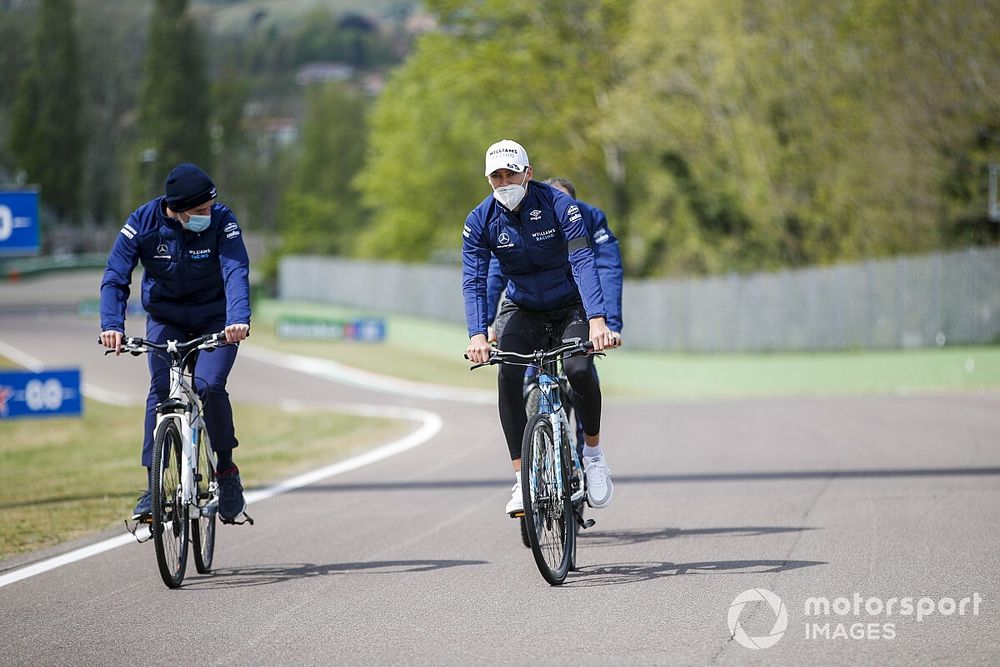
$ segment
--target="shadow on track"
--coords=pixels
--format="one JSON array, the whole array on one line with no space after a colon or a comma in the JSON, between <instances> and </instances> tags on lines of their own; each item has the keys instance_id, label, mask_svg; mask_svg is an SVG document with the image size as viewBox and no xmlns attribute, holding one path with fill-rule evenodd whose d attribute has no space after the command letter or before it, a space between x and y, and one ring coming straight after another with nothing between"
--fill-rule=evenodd
<instances>
[{"instance_id":1,"label":"shadow on track","mask_svg":"<svg viewBox=\"0 0 1000 667\"><path fill-rule=\"evenodd\" d=\"M813 530L818 529L813 527L752 526L742 527L698 528L694 529L666 528L647 530L637 529L605 530L598 528L591 531L581 531L578 536L586 547L599 546L620 546L638 544L660 540L690 537L722 536L729 537L748 537L761 536L779 533Z\"/></svg>"},{"instance_id":2,"label":"shadow on track","mask_svg":"<svg viewBox=\"0 0 1000 667\"><path fill-rule=\"evenodd\" d=\"M470 560L404 560L400 561L380 561L319 564L304 563L267 565L233 568L220 568L205 576L187 579L183 588L189 590L204 590L237 588L277 584L299 579L335 575L423 573L449 568L473 565L485 565L488 561Z\"/></svg>"},{"instance_id":3,"label":"shadow on track","mask_svg":"<svg viewBox=\"0 0 1000 667\"><path fill-rule=\"evenodd\" d=\"M736 560L734 561L715 561L679 564L668 562L641 562L606 565L584 566L569 576L562 588L575 588L632 584L667 577L686 575L703 575L722 574L753 575L781 573L797 569L829 564L821 561L753 560Z\"/></svg>"}]
</instances>

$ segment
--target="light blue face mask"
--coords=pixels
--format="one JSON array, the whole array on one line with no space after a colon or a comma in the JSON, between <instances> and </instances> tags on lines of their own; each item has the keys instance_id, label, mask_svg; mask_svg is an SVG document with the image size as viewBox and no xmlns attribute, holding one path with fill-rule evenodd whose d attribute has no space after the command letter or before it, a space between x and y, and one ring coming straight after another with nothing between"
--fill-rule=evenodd
<instances>
[{"instance_id":1,"label":"light blue face mask","mask_svg":"<svg viewBox=\"0 0 1000 667\"><path fill-rule=\"evenodd\" d=\"M209 227L211 220L211 215L191 215L187 223L184 224L185 229L197 233L201 232Z\"/></svg>"}]
</instances>

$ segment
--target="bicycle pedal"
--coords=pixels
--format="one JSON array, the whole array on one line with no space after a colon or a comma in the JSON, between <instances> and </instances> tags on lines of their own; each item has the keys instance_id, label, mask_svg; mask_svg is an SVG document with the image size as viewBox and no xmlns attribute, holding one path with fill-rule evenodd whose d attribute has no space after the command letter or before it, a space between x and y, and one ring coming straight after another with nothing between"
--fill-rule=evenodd
<instances>
[{"instance_id":1,"label":"bicycle pedal","mask_svg":"<svg viewBox=\"0 0 1000 667\"><path fill-rule=\"evenodd\" d=\"M522 511L512 512L508 515L513 519L518 518L523 518L524 514L523 509Z\"/></svg>"},{"instance_id":2,"label":"bicycle pedal","mask_svg":"<svg viewBox=\"0 0 1000 667\"><path fill-rule=\"evenodd\" d=\"M134 527L129 525L129 520L124 520L124 522L126 529L136 540L140 544L150 540L153 536L153 529L151 519L148 522L136 521Z\"/></svg>"},{"instance_id":3,"label":"bicycle pedal","mask_svg":"<svg viewBox=\"0 0 1000 667\"><path fill-rule=\"evenodd\" d=\"M251 516L244 512L242 514L244 520L229 520L223 519L220 515L219 518L220 522L227 525L242 525L248 523L252 526L255 523Z\"/></svg>"}]
</instances>

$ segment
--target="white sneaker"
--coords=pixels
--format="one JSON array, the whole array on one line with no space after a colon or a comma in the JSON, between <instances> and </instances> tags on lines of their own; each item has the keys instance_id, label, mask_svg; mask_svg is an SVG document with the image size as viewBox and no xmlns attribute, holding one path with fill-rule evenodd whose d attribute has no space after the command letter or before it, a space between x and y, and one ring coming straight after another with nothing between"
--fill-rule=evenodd
<instances>
[{"instance_id":1,"label":"white sneaker","mask_svg":"<svg viewBox=\"0 0 1000 667\"><path fill-rule=\"evenodd\" d=\"M605 508L611 503L614 487L610 477L611 473L602 455L594 457L584 457L584 467L587 483L587 490L588 504L597 509Z\"/></svg>"},{"instance_id":2,"label":"white sneaker","mask_svg":"<svg viewBox=\"0 0 1000 667\"><path fill-rule=\"evenodd\" d=\"M512 495L506 506L505 512L511 516L524 512L522 489L520 480L518 480L512 488Z\"/></svg>"}]
</instances>

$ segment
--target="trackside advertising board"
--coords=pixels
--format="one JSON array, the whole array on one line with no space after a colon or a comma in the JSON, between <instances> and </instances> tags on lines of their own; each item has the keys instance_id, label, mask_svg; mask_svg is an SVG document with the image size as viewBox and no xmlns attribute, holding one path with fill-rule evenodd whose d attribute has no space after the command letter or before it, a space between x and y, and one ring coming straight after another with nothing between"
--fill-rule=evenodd
<instances>
[{"instance_id":1,"label":"trackside advertising board","mask_svg":"<svg viewBox=\"0 0 1000 667\"><path fill-rule=\"evenodd\" d=\"M39 372L13 371L0 371L0 420L21 418L62 416L81 416L83 405L81 387L81 374L79 368L46 370Z\"/></svg>"},{"instance_id":2,"label":"trackside advertising board","mask_svg":"<svg viewBox=\"0 0 1000 667\"><path fill-rule=\"evenodd\" d=\"M38 255L40 248L38 191L33 191L0 192L0 256Z\"/></svg>"}]
</instances>

